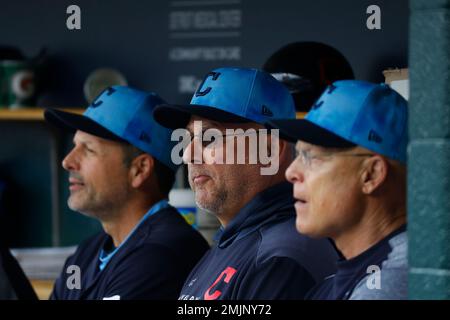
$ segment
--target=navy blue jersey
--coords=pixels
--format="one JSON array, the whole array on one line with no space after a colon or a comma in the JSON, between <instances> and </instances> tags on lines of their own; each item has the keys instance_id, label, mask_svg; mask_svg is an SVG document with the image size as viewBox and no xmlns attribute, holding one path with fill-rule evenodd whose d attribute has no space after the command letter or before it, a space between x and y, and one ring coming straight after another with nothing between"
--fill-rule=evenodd
<instances>
[{"instance_id":1,"label":"navy blue jersey","mask_svg":"<svg viewBox=\"0 0 450 320\"><path fill-rule=\"evenodd\" d=\"M110 245L112 240L110 236L103 232L82 243L73 255L67 259L61 275L56 282L51 299L126 299L176 299L185 279L191 270L209 247L207 243L199 233L189 226L175 208L170 206L157 212L142 223L111 259L103 270L99 270L99 259L100 251ZM77 289L67 285L74 273L70 266L78 266L81 271L81 288Z\"/></svg>"},{"instance_id":2,"label":"navy blue jersey","mask_svg":"<svg viewBox=\"0 0 450 320\"><path fill-rule=\"evenodd\" d=\"M369 299L407 299L407 275L408 271L407 260L407 249L406 226L401 227L359 255L348 260L341 258L337 263L337 270L335 274L329 277L312 289L307 295L307 299L318 300ZM381 279L378 288L374 277L377 271Z\"/></svg>"},{"instance_id":3,"label":"navy blue jersey","mask_svg":"<svg viewBox=\"0 0 450 320\"><path fill-rule=\"evenodd\" d=\"M286 182L269 188L259 194L247 204L218 236L216 245L203 257L190 274L181 291L179 300L252 299L302 299L307 291L314 285L316 281L334 272L334 264L337 258L336 252L328 240L314 240L299 234L295 228L295 217L294 200L292 196L292 185Z\"/></svg>"}]
</instances>

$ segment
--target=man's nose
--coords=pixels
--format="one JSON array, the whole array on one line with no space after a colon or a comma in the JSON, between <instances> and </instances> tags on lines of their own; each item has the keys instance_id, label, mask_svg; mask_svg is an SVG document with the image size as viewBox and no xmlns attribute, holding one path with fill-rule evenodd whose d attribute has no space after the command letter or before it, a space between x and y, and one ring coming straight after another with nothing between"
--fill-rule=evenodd
<instances>
[{"instance_id":1,"label":"man's nose","mask_svg":"<svg viewBox=\"0 0 450 320\"><path fill-rule=\"evenodd\" d=\"M63 160L62 163L63 168L68 171L75 171L79 170L79 162L76 155L75 148L69 152Z\"/></svg>"},{"instance_id":2,"label":"man's nose","mask_svg":"<svg viewBox=\"0 0 450 320\"><path fill-rule=\"evenodd\" d=\"M297 157L290 165L286 170L285 175L286 179L291 183L293 184L297 182L303 182L304 180L304 175L302 167L300 163L300 159Z\"/></svg>"}]
</instances>

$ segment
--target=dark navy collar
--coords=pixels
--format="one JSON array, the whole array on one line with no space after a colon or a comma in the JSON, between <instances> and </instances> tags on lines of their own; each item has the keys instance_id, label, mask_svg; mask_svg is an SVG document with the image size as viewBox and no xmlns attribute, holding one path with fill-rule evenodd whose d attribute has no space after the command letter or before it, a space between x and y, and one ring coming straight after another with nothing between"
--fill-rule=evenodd
<instances>
[{"instance_id":1,"label":"dark navy collar","mask_svg":"<svg viewBox=\"0 0 450 320\"><path fill-rule=\"evenodd\" d=\"M159 201L153 205L133 228L122 242L118 247L114 247L113 240L110 235L108 240L105 243L99 254L99 269L102 271L106 266L112 258L120 249L120 248L124 246L128 240L143 223L153 215L158 212L169 207L168 200L164 199ZM110 250L107 250L109 246Z\"/></svg>"},{"instance_id":2,"label":"dark navy collar","mask_svg":"<svg viewBox=\"0 0 450 320\"><path fill-rule=\"evenodd\" d=\"M164 204L164 207L159 207L159 210L153 213L154 218L150 219L141 219L142 221L126 242L108 263L103 271L100 271L99 266L99 261L98 257L102 248L107 247L107 242L112 243L112 238L103 231L100 233L99 245L95 251L95 258L90 261L82 278L82 292L80 298L81 299L93 288L99 279L102 273L105 273L105 270L110 268L117 264L145 240L152 225L160 223L161 218L170 216L172 214L180 214L172 206L168 205L167 208Z\"/></svg>"},{"instance_id":3,"label":"dark navy collar","mask_svg":"<svg viewBox=\"0 0 450 320\"><path fill-rule=\"evenodd\" d=\"M292 183L286 182L282 182L266 189L258 194L242 208L226 228L222 228L215 238L218 242L218 246L222 248L226 247L238 238L241 238L259 228L265 224L287 216L294 215L294 203Z\"/></svg>"},{"instance_id":4,"label":"dark navy collar","mask_svg":"<svg viewBox=\"0 0 450 320\"><path fill-rule=\"evenodd\" d=\"M344 259L340 259L337 264L338 269L340 274L354 273L356 268L360 267L361 265L366 266L368 260L369 261L383 260L389 253L391 249L389 245L389 240L401 233L406 231L406 224L405 224L395 230L378 242L360 254L348 260Z\"/></svg>"}]
</instances>

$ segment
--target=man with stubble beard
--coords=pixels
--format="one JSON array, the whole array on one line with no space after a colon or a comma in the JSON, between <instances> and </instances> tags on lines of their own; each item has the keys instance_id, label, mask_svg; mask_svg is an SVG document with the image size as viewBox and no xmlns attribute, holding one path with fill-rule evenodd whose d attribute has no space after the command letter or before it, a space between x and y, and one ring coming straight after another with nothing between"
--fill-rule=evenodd
<instances>
[{"instance_id":1,"label":"man with stubble beard","mask_svg":"<svg viewBox=\"0 0 450 320\"><path fill-rule=\"evenodd\" d=\"M325 240L313 240L296 233L294 201L291 186L286 181L283 173L293 159L293 146L286 141L277 139L276 134L265 135L263 123L269 119L289 117L295 118L295 107L291 96L286 88L269 74L255 69L235 68L221 68L208 73L188 105L161 105L156 108L154 114L156 121L169 128L187 128L190 137L183 154L183 159L188 165L189 181L199 207L216 216L222 225L215 244L199 262L188 277L180 294L181 300L282 299L302 299L305 293L316 281L333 272L333 261L336 257L332 246ZM265 150L270 156L270 162L263 161L261 157ZM243 139L250 142L240 149L238 141ZM252 161L256 153L259 161Z\"/></svg>"}]
</instances>

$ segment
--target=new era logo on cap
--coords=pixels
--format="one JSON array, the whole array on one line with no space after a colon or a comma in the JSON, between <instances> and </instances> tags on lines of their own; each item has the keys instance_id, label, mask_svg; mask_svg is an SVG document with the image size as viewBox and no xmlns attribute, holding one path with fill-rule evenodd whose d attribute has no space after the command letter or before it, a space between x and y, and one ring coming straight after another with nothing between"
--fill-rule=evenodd
<instances>
[{"instance_id":1,"label":"new era logo on cap","mask_svg":"<svg viewBox=\"0 0 450 320\"><path fill-rule=\"evenodd\" d=\"M105 89L86 110L83 115L76 115L58 110L46 110L45 115L46 119L58 125L66 127L73 130L81 130L103 138L128 142L143 151L151 155L170 168L174 170L178 167L171 160L171 151L175 144L171 139L172 131L162 126L155 121L153 117L153 111L156 106L165 102L157 95L151 92L146 92L129 87L123 86L116 86Z\"/></svg>"},{"instance_id":2,"label":"new era logo on cap","mask_svg":"<svg viewBox=\"0 0 450 320\"><path fill-rule=\"evenodd\" d=\"M156 108L154 114L156 121L169 128L176 128L185 127L193 115L221 122L256 122L262 124L272 118L295 118L295 107L293 99L286 87L269 74L263 71L255 69L226 67L213 70L207 74L190 101L190 105L161 105Z\"/></svg>"},{"instance_id":3,"label":"new era logo on cap","mask_svg":"<svg viewBox=\"0 0 450 320\"><path fill-rule=\"evenodd\" d=\"M273 117L273 113L267 106L263 105L262 108L262 115L270 117Z\"/></svg>"},{"instance_id":4,"label":"new era logo on cap","mask_svg":"<svg viewBox=\"0 0 450 320\"><path fill-rule=\"evenodd\" d=\"M128 87L122 86L115 86L105 90L95 101L96 105L101 102L101 105L94 108L91 106L85 111L84 115L90 118L138 148L150 154L169 167L175 170L176 166L171 162L170 155L172 148L175 144L171 140L171 131L158 124L153 118L153 109L158 105L166 102L154 93L142 91Z\"/></svg>"},{"instance_id":5,"label":"new era logo on cap","mask_svg":"<svg viewBox=\"0 0 450 320\"><path fill-rule=\"evenodd\" d=\"M394 160L406 163L406 148L408 140L407 131L407 103L404 98L385 84L374 84L369 82L352 80L343 80L335 82L326 89L304 119L288 120L278 120L270 121L266 126L279 128L282 134L292 141L300 140L327 148L349 148L358 145Z\"/></svg>"},{"instance_id":6,"label":"new era logo on cap","mask_svg":"<svg viewBox=\"0 0 450 320\"><path fill-rule=\"evenodd\" d=\"M191 104L193 108L204 106L212 107L258 123L264 123L268 117L283 118L295 118L295 107L291 95L285 87L269 74L256 69L236 68L220 68L208 73L191 100Z\"/></svg>"},{"instance_id":7,"label":"new era logo on cap","mask_svg":"<svg viewBox=\"0 0 450 320\"><path fill-rule=\"evenodd\" d=\"M141 133L139 137L139 140L143 141L147 143L151 143L151 139L150 136L148 136L144 131L142 132Z\"/></svg>"},{"instance_id":8,"label":"new era logo on cap","mask_svg":"<svg viewBox=\"0 0 450 320\"><path fill-rule=\"evenodd\" d=\"M369 133L368 139L369 141L373 141L377 143L382 143L382 139L383 140L379 134L377 134L374 130L370 130Z\"/></svg>"},{"instance_id":9,"label":"new era logo on cap","mask_svg":"<svg viewBox=\"0 0 450 320\"><path fill-rule=\"evenodd\" d=\"M407 128L407 101L388 86L384 84L375 84L363 81L349 80L341 80L328 87L308 114L305 119L322 128L327 130L348 141L401 162L406 162Z\"/></svg>"}]
</instances>

